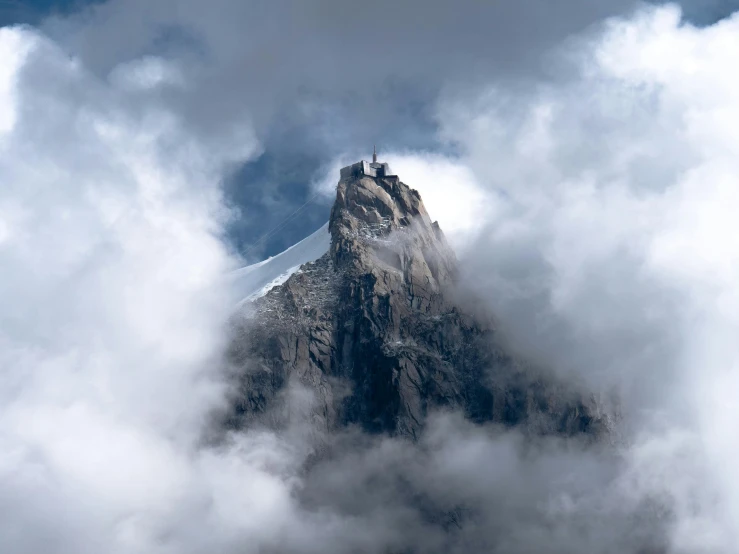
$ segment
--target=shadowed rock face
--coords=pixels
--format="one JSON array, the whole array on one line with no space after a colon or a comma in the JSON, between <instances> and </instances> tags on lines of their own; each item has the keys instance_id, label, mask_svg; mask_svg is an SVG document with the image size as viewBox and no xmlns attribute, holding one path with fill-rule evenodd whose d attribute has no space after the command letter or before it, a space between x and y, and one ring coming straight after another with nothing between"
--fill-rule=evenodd
<instances>
[{"instance_id":1,"label":"shadowed rock face","mask_svg":"<svg viewBox=\"0 0 739 554\"><path fill-rule=\"evenodd\" d=\"M532 369L524 367L499 346L491 323L467 314L451 299L457 261L437 223L432 222L417 191L396 180L363 176L340 180L330 222L331 250L319 260L308 264L249 308L250 314L238 322L229 355L238 380L230 424L238 428L253 418L269 416L275 425L288 415L280 399L292 383L300 383L313 392L312 402L306 403L305 413L327 429L354 424L370 432L382 432L417 437L430 410L442 407L461 410L474 421L492 421L508 425L525 425L536 432L578 433L599 431L603 423L594 416L595 404L577 399L563 387L542 378ZM296 410L294 398L289 410Z\"/></svg>"}]
</instances>

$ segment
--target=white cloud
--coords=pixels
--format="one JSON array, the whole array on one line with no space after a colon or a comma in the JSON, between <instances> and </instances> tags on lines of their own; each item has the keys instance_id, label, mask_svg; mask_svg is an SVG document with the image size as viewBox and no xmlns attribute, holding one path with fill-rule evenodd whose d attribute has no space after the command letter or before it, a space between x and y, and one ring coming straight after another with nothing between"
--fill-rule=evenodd
<instances>
[{"instance_id":1,"label":"white cloud","mask_svg":"<svg viewBox=\"0 0 739 554\"><path fill-rule=\"evenodd\" d=\"M228 546L229 535L269 533L257 517L266 517L287 502L289 487L259 464L264 457L252 449L250 456L198 449L205 418L224 398L217 368L224 338L224 324L233 301L220 286L223 274L235 264L219 237L227 213L220 202L219 182L224 168L236 158L249 156L256 146L248 128L204 141L189 134L183 122L154 101L132 108L126 95L98 80L43 36L29 29L1 29L0 44L3 57L1 101L5 124L0 142L0 214L2 225L0 239L0 365L3 369L0 390L0 497L5 515L0 534L0 549L9 552L188 552ZM260 496L259 505L236 506L236 490L246 498ZM189 529L196 517L209 531Z\"/></svg>"},{"instance_id":2,"label":"white cloud","mask_svg":"<svg viewBox=\"0 0 739 554\"><path fill-rule=\"evenodd\" d=\"M42 36L30 30L0 29L0 295L0 507L0 549L11 552L128 552L293 551L387 551L387 545L437 547L501 544L512 552L608 552L634 539L634 521L669 527L669 552L733 552L739 536L738 440L733 430L736 419L739 252L736 242L739 101L732 70L739 55L739 18L701 30L680 24L675 8L667 7L611 22L605 33L580 46L578 75L522 95L498 88L445 98L438 113L443 136L460 147L456 160L405 153L389 159L407 182L421 191L431 213L461 249L464 265L516 344L561 373L625 393L626 442L613 457L574 444L546 443L524 453L513 434L502 436L441 417L419 447L386 440L315 466L311 483L300 480L307 447L294 434L246 433L219 448L202 448L200 432L210 409L223 401L217 366L230 299L218 286L233 262L218 237L226 213L216 187L225 166L257 150L250 128L239 125L207 136L193 136L186 122L144 92L173 81L144 59L101 81ZM421 520L417 498L451 511L460 501L483 507L478 524L444 538ZM660 500L673 511L661 517L648 510ZM314 500L311 510L297 503L301 492Z\"/></svg>"},{"instance_id":3,"label":"white cloud","mask_svg":"<svg viewBox=\"0 0 739 554\"><path fill-rule=\"evenodd\" d=\"M125 90L136 91L144 91L165 86L185 86L185 79L183 73L175 64L159 57L147 56L147 57L120 64L111 71L109 78L113 85Z\"/></svg>"},{"instance_id":4,"label":"white cloud","mask_svg":"<svg viewBox=\"0 0 739 554\"><path fill-rule=\"evenodd\" d=\"M567 545L574 551L609 551L634 530L625 523L647 506L662 506L645 533L655 538L667 526L667 552L732 552L739 537L739 439L733 430L739 414L735 398L739 377L739 232L739 100L734 67L739 59L739 14L704 29L682 23L678 8L671 6L643 10L630 19L610 20L600 32L569 46L568 56L578 64L572 77L542 84L524 94L500 86L448 95L438 104L441 135L462 153L454 159L408 152L388 157L393 168L422 194L432 218L437 218L459 251L470 283L497 313L502 330L517 348L544 366L601 391L620 393L624 422L621 464L616 475L596 478L585 491L568 486L544 503L562 531L557 537L546 532L539 518L510 530L511 549L533 544L537 535L554 551ZM610 467L585 448L570 461L573 471L596 467L606 476ZM555 475L560 451L543 452L537 462ZM481 443L471 442L453 449L461 465L474 458L460 453ZM459 472L475 474L475 492L486 475L476 465ZM586 521L590 538L573 534L577 520ZM484 499L513 498L514 494L498 488ZM613 535L599 527L599 516L611 520ZM519 485L520 495L530 494L526 485ZM525 505L544 517L540 506Z\"/></svg>"},{"instance_id":5,"label":"white cloud","mask_svg":"<svg viewBox=\"0 0 739 554\"><path fill-rule=\"evenodd\" d=\"M670 497L675 516L671 552L731 552L739 537L739 478L733 468L739 457L739 440L732 430L737 414L734 400L739 361L735 338L739 332L739 253L737 213L739 209L739 100L734 67L739 59L739 15L702 29L683 24L676 6L641 11L634 19L610 21L602 35L580 46L578 78L545 85L525 95L513 96L500 87L462 99L448 96L438 112L444 136L462 149L461 163L471 168L479 185L505 204L477 244L476 258L467 257L479 290L489 299L517 344L549 365L598 386L617 387L626 393L627 420L642 431L630 453L638 495Z\"/></svg>"},{"instance_id":6,"label":"white cloud","mask_svg":"<svg viewBox=\"0 0 739 554\"><path fill-rule=\"evenodd\" d=\"M438 155L424 154L391 155L388 160L394 172L402 176L403 181L420 192L427 210L433 219L438 219L440 226L453 246L460 250L474 238L475 234L487 220L498 216L496 199L481 188L472 171L466 166Z\"/></svg>"},{"instance_id":7,"label":"white cloud","mask_svg":"<svg viewBox=\"0 0 739 554\"><path fill-rule=\"evenodd\" d=\"M18 70L29 51L33 46L32 41L23 41L11 29L0 27L0 59L4 60L0 68L0 98L2 102L0 106L0 140L2 140L2 134L11 131L15 123L16 101L15 88Z\"/></svg>"}]
</instances>

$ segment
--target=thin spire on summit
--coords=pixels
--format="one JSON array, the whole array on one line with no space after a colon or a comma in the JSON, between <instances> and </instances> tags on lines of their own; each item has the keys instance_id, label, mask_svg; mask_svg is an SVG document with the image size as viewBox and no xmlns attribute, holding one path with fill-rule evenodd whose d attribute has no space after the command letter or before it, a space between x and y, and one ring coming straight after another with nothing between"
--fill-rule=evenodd
<instances>
[{"instance_id":1,"label":"thin spire on summit","mask_svg":"<svg viewBox=\"0 0 739 554\"><path fill-rule=\"evenodd\" d=\"M377 163L377 158L376 145L373 145L373 163Z\"/></svg>"}]
</instances>

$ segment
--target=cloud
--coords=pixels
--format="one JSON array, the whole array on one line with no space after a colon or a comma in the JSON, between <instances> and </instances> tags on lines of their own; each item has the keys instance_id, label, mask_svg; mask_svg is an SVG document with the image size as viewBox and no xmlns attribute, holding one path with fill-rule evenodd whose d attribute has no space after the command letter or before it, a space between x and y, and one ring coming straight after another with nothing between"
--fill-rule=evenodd
<instances>
[{"instance_id":1,"label":"cloud","mask_svg":"<svg viewBox=\"0 0 739 554\"><path fill-rule=\"evenodd\" d=\"M74 15L47 19L41 28L99 77L119 74L122 68L147 56L166 60L178 67L187 86L158 87L155 91L198 137L213 133L236 120L251 123L264 150L261 158L224 183L227 199L246 214L227 227L235 248L244 249L308 199L310 184L336 156L345 153L352 159L368 155L375 142L383 153L400 148L439 150L432 110L438 93L449 86L466 89L492 79L526 80L551 71L543 58L558 42L607 16L633 9L634 0L568 0L555 5L545 0L462 2L406 0L348 4L338 0L250 2L231 0L160 0L155 5L145 0L112 0L87 7ZM295 222L267 244L264 257L280 252L325 222L331 206L314 201L305 212L305 223Z\"/></svg>"},{"instance_id":2,"label":"cloud","mask_svg":"<svg viewBox=\"0 0 739 554\"><path fill-rule=\"evenodd\" d=\"M459 153L453 158L405 151L390 158L396 170L428 199L429 209L458 244L468 282L495 311L512 344L544 366L596 389L620 392L624 424L618 443L602 447L571 441L526 442L518 433L473 426L448 413L436 416L419 444L347 433L311 442L299 419L284 435L256 428L205 447L203 433L225 396L219 363L231 301L221 276L236 263L220 238L230 215L218 184L237 162L260 151L250 117L208 120L218 106L197 121L167 95L188 88L198 76L165 58L141 58L142 43L111 40L98 56L74 56L31 29L0 29L0 152L0 368L0 447L5 454L0 462L0 549L10 552L379 552L417 548L432 552L733 552L739 533L739 485L734 468L739 449L734 433L737 357L735 208L737 161L735 81L731 72L739 49L736 17L701 30L681 23L677 8L668 7L610 21L605 29L566 45L567 72L524 93L503 83L449 89L438 103L439 136ZM203 37L170 31L161 37L171 48ZM227 54L236 35L226 33L217 40ZM301 72L273 82L303 82ZM153 6L156 23L172 16ZM214 21L206 18L203 29L215 34ZM444 10L430 12L443 21Z\"/></svg>"},{"instance_id":3,"label":"cloud","mask_svg":"<svg viewBox=\"0 0 739 554\"><path fill-rule=\"evenodd\" d=\"M0 94L4 100L2 108L0 112L0 133L4 134L12 131L15 124L15 115L17 99L14 93L15 83L18 67L23 61L24 56L27 54L28 47L19 39L8 33L3 36L2 46L3 50L0 53L5 62L0 70Z\"/></svg>"},{"instance_id":4,"label":"cloud","mask_svg":"<svg viewBox=\"0 0 739 554\"><path fill-rule=\"evenodd\" d=\"M579 69L579 77L514 95L499 85L471 97L446 97L438 112L444 136L461 150L459 163L473 171L479 187L500 204L501 208L463 258L470 285L488 300L515 346L547 367L599 389L620 391L633 446L626 453L631 465L628 484L634 494L661 496L673 511L670 552L729 552L737 537L737 478L729 463L739 455L739 445L730 430L735 416L731 393L739 361L735 346L737 265L734 217L737 198L736 80L729 70L739 51L737 15L704 29L682 23L679 8L671 6L641 11L635 18L610 20L602 35L581 45L582 51L569 53Z\"/></svg>"},{"instance_id":5,"label":"cloud","mask_svg":"<svg viewBox=\"0 0 739 554\"><path fill-rule=\"evenodd\" d=\"M739 446L732 430L737 414L733 397L737 379L736 254L734 214L737 208L736 80L730 70L739 51L737 15L702 29L684 23L678 7L671 5L606 22L599 33L581 36L560 50L560 63L572 65L558 81L543 81L526 91L497 82L487 87L448 91L437 104L440 134L457 156L407 152L387 157L395 170L427 199L430 212L457 243L466 282L494 312L511 346L543 367L617 402L620 420L611 450L555 440L519 448L521 437L437 418L423 444L403 447L391 441L356 450L317 470L305 486L326 503L378 527L376 543L397 540L398 521L416 547L433 551L570 552L732 552L737 538L739 497L735 467ZM440 522L459 516L461 530L435 537ZM390 521L373 519L378 510L391 511ZM408 543L388 542L400 550Z\"/></svg>"},{"instance_id":6,"label":"cloud","mask_svg":"<svg viewBox=\"0 0 739 554\"><path fill-rule=\"evenodd\" d=\"M439 224L455 249L461 252L479 231L484 222L496 216L497 204L494 198L481 189L471 169L455 160L432 154L411 154L387 157L392 169L400 175L404 182L410 183L421 191L425 207L433 219L439 217Z\"/></svg>"},{"instance_id":7,"label":"cloud","mask_svg":"<svg viewBox=\"0 0 739 554\"><path fill-rule=\"evenodd\" d=\"M181 70L174 65L160 58L150 56L116 66L110 74L110 81L117 87L134 91L139 90L144 91L167 86L184 86L184 81Z\"/></svg>"},{"instance_id":8,"label":"cloud","mask_svg":"<svg viewBox=\"0 0 739 554\"><path fill-rule=\"evenodd\" d=\"M2 304L0 319L1 412L0 441L4 454L0 469L0 501L5 515L0 532L0 548L6 552L79 551L146 552L186 551L186 522L226 508L236 475L243 480L242 493L256 486L267 502L269 479L249 480L249 461L234 465L239 458L199 452L203 420L223 401L224 387L217 370L231 298L218 287L224 272L236 265L218 236L227 217L218 186L224 170L235 159L250 156L256 144L224 136L209 143L186 133L178 117L153 101L131 108L130 99L93 75L42 35L29 29L5 28L0 29L0 48L4 60L0 104L6 116L0 139L0 219L3 228L0 249ZM217 525L240 527L247 520L218 518ZM242 128L236 137L248 136L250 130Z\"/></svg>"}]
</instances>

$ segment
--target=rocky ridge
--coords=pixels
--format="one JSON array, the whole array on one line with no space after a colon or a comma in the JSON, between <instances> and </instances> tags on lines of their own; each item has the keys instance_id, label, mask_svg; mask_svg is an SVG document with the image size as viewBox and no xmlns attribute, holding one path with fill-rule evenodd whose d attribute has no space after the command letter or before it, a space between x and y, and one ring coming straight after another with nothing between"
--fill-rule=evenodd
<instances>
[{"instance_id":1,"label":"rocky ridge","mask_svg":"<svg viewBox=\"0 0 739 554\"><path fill-rule=\"evenodd\" d=\"M275 408L291 385L299 384L313 393L309 411L316 424L329 430L353 424L368 432L418 437L431 410L448 408L462 411L475 422L491 421L506 425L521 425L536 432L573 434L598 432L602 425L594 403L568 392L566 388L518 361L500 345L491 320L470 315L453 300L457 261L438 224L430 219L418 192L396 179L355 175L340 179L329 225L331 250L315 262L306 264L285 282L254 302L235 324L229 358L238 382L228 423L237 428L268 414L284 414Z\"/></svg>"}]
</instances>

